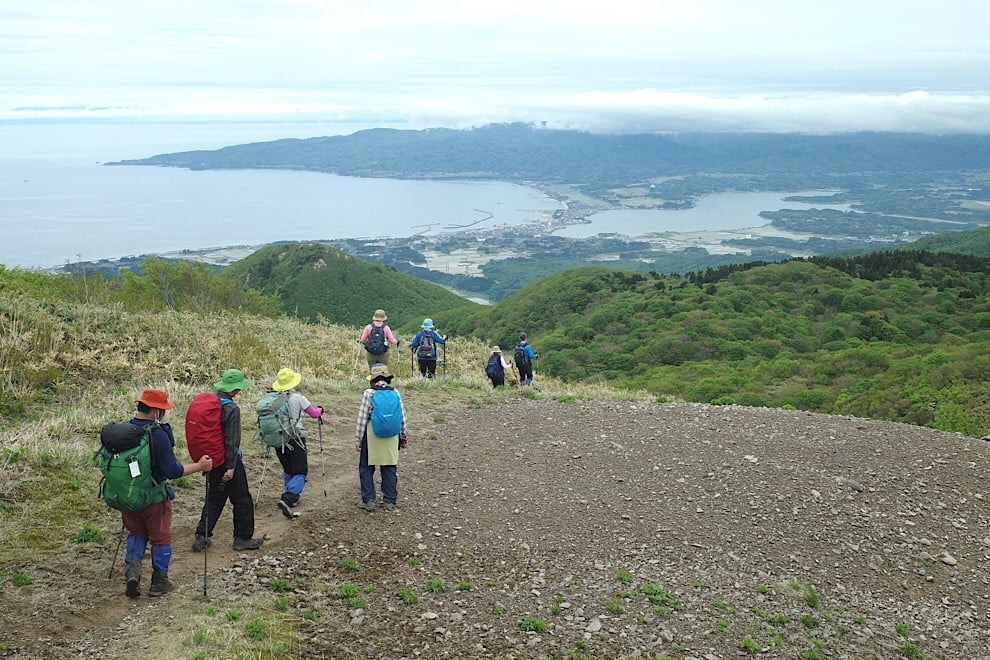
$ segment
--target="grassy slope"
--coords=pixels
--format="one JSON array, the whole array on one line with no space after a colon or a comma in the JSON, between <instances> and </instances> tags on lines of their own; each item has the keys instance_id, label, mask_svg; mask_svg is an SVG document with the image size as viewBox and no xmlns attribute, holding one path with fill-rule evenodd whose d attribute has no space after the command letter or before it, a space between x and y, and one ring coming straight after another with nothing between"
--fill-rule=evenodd
<instances>
[{"instance_id":1,"label":"grassy slope","mask_svg":"<svg viewBox=\"0 0 990 660\"><path fill-rule=\"evenodd\" d=\"M343 325L362 326L370 321L373 311L378 308L386 309L391 327L415 331L424 318L459 308L470 308L479 306L440 286L400 273L389 267L359 259L327 245L315 243L297 243L265 247L224 269L225 274L270 295L278 294L284 313L314 321L321 317Z\"/></svg>"}]
</instances>

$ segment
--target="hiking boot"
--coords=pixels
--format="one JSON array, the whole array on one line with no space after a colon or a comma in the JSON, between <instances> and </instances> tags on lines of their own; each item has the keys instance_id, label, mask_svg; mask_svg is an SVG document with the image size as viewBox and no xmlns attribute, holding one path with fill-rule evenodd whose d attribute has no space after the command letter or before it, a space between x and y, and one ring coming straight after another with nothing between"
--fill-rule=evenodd
<instances>
[{"instance_id":1,"label":"hiking boot","mask_svg":"<svg viewBox=\"0 0 990 660\"><path fill-rule=\"evenodd\" d=\"M383 501L382 506L383 511L388 512L392 512L395 508L395 502L389 501Z\"/></svg>"},{"instance_id":2,"label":"hiking boot","mask_svg":"<svg viewBox=\"0 0 990 660\"><path fill-rule=\"evenodd\" d=\"M277 505L280 510L285 517L290 519L294 518L296 514L291 511L291 505L284 500L279 498Z\"/></svg>"},{"instance_id":3,"label":"hiking boot","mask_svg":"<svg viewBox=\"0 0 990 660\"><path fill-rule=\"evenodd\" d=\"M211 539L207 537L202 535L196 534L194 541L191 548L193 552L199 552L212 545Z\"/></svg>"},{"instance_id":4,"label":"hiking boot","mask_svg":"<svg viewBox=\"0 0 990 660\"><path fill-rule=\"evenodd\" d=\"M233 550L258 550L262 545L264 540L253 538L245 539L235 538L233 542Z\"/></svg>"},{"instance_id":5,"label":"hiking boot","mask_svg":"<svg viewBox=\"0 0 990 660\"><path fill-rule=\"evenodd\" d=\"M153 573L148 593L149 596L154 597L163 595L171 591L175 586L168 578L167 571L162 571L155 569Z\"/></svg>"},{"instance_id":6,"label":"hiking boot","mask_svg":"<svg viewBox=\"0 0 990 660\"><path fill-rule=\"evenodd\" d=\"M125 596L132 598L136 598L140 596L140 588L141 564L140 560L125 560L125 579L126 585Z\"/></svg>"},{"instance_id":7,"label":"hiking boot","mask_svg":"<svg viewBox=\"0 0 990 660\"><path fill-rule=\"evenodd\" d=\"M359 504L358 503L358 507L369 513L373 513L376 508L374 501L365 501Z\"/></svg>"}]
</instances>

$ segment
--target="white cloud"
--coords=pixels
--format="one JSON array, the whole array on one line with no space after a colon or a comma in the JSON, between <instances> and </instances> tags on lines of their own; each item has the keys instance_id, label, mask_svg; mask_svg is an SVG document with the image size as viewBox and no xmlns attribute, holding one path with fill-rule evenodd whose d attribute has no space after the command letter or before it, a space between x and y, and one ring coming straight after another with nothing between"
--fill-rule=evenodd
<instances>
[{"instance_id":1,"label":"white cloud","mask_svg":"<svg viewBox=\"0 0 990 660\"><path fill-rule=\"evenodd\" d=\"M403 0L369 4L339 0L223 1L175 0L166 4L137 0L38 0L0 11L0 120L46 116L127 116L329 118L359 120L385 118L440 125L476 125L490 121L540 121L599 130L852 130L989 131L990 43L985 34L990 5L974 0L797 3L792 0L693 0L614 0L606 4L558 0L507 0L497 3Z\"/></svg>"}]
</instances>

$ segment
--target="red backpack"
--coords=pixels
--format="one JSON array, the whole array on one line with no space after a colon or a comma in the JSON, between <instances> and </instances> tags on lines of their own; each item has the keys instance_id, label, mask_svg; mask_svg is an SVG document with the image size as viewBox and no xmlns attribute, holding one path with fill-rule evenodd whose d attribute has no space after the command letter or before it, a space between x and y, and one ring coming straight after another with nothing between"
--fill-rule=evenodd
<instances>
[{"instance_id":1,"label":"red backpack","mask_svg":"<svg viewBox=\"0 0 990 660\"><path fill-rule=\"evenodd\" d=\"M192 461L198 461L203 455L209 455L212 459L214 466L225 466L225 447L221 422L221 407L224 402L232 402L231 398L223 402L218 394L209 392L205 392L194 397L187 410L185 420L185 429L187 448Z\"/></svg>"}]
</instances>

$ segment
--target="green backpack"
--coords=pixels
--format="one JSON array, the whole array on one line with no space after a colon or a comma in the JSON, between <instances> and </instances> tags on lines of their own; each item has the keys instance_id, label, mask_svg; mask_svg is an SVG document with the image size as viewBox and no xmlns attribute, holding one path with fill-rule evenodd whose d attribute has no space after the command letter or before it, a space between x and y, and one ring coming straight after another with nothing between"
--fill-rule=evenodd
<instances>
[{"instance_id":1,"label":"green backpack","mask_svg":"<svg viewBox=\"0 0 990 660\"><path fill-rule=\"evenodd\" d=\"M299 440L298 433L295 423L289 418L288 405L289 391L270 391L261 397L256 406L256 412L258 416L258 437L265 446L286 449L286 443L292 439Z\"/></svg>"},{"instance_id":2,"label":"green backpack","mask_svg":"<svg viewBox=\"0 0 990 660\"><path fill-rule=\"evenodd\" d=\"M159 424L136 425L130 422L107 424L100 432L101 446L95 456L102 474L99 490L99 495L111 509L130 512L139 511L153 504L164 502L167 496L165 483L157 483L152 474L153 461L151 441L152 430Z\"/></svg>"}]
</instances>

